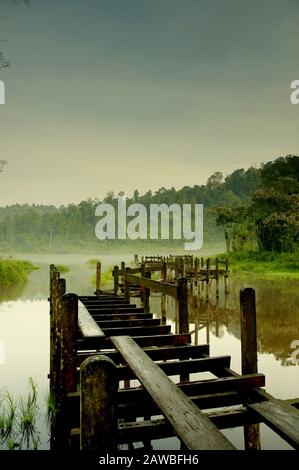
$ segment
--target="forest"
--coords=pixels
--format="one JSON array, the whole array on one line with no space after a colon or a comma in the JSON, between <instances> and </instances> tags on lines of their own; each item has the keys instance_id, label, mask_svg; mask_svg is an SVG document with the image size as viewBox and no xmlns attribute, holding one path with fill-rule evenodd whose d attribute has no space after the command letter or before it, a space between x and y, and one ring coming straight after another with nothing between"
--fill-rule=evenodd
<instances>
[{"instance_id":1,"label":"forest","mask_svg":"<svg viewBox=\"0 0 299 470\"><path fill-rule=\"evenodd\" d=\"M140 203L146 206L150 204L204 204L204 248L224 244L228 253L239 252L245 250L282 253L297 251L299 241L299 156L289 155L266 163L257 168L253 167L246 169L240 168L225 177L219 171L210 176L205 185L185 186L177 191L174 187L167 189L163 187L154 192L150 190L141 195L136 188L132 197L127 197L127 204ZM115 194L112 190L101 200L96 198L82 201L78 204L61 205L60 207L40 205L17 204L0 208L0 252L4 254L15 252L70 253L74 252L91 253L134 248L141 250L149 250L149 242L145 240L98 240L95 235L96 218L94 209L102 202L117 206L117 196L123 194L122 190ZM150 242L153 247L182 250L183 242L176 240L159 240Z\"/></svg>"}]
</instances>

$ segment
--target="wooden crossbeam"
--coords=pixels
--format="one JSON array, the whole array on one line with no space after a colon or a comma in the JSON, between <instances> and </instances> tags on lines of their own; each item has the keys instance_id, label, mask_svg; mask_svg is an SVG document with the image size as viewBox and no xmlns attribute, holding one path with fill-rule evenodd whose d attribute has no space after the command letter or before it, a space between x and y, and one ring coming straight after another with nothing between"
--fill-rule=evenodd
<instances>
[{"instance_id":1,"label":"wooden crossbeam","mask_svg":"<svg viewBox=\"0 0 299 470\"><path fill-rule=\"evenodd\" d=\"M130 337L112 337L112 341L123 357L128 366L133 370L139 380L146 389L153 399L158 405L165 417L173 427L179 437L188 449L193 450L231 450L235 448L226 437L222 435L218 429L167 376L146 354Z\"/></svg>"},{"instance_id":2,"label":"wooden crossbeam","mask_svg":"<svg viewBox=\"0 0 299 470\"><path fill-rule=\"evenodd\" d=\"M274 399L272 400L266 401L249 405L249 409L254 411L259 417L262 417L264 422L272 429L276 432L292 446L296 449L299 449L299 410L282 400Z\"/></svg>"}]
</instances>

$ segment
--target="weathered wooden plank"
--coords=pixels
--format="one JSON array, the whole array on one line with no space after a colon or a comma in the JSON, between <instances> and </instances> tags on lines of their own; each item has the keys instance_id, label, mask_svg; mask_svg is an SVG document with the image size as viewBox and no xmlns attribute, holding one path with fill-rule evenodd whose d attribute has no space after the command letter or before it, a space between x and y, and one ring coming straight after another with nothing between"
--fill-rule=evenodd
<instances>
[{"instance_id":1,"label":"weathered wooden plank","mask_svg":"<svg viewBox=\"0 0 299 470\"><path fill-rule=\"evenodd\" d=\"M110 314L117 313L144 313L144 309L142 308L138 308L135 306L113 306L109 307L95 307L89 308L88 306L88 310L91 315L100 314L107 314L112 313Z\"/></svg>"},{"instance_id":2,"label":"weathered wooden plank","mask_svg":"<svg viewBox=\"0 0 299 470\"><path fill-rule=\"evenodd\" d=\"M85 338L101 338L105 336L105 334L94 320L84 305L79 299L78 302L78 323L79 329L84 339Z\"/></svg>"},{"instance_id":3,"label":"weathered wooden plank","mask_svg":"<svg viewBox=\"0 0 299 470\"><path fill-rule=\"evenodd\" d=\"M297 449L299 449L299 411L291 405L282 400L275 399L249 405L249 409L254 411L257 414L262 417L265 423L276 432L292 446Z\"/></svg>"},{"instance_id":4,"label":"weathered wooden plank","mask_svg":"<svg viewBox=\"0 0 299 470\"><path fill-rule=\"evenodd\" d=\"M174 436L175 434L173 427L164 418L145 421L121 422L119 425L117 437L119 443L136 442L141 442L147 440L152 440L161 439ZM206 416L216 425L218 429L223 429L239 427L250 424L255 423L256 419L249 411L241 407L237 409L206 413Z\"/></svg>"},{"instance_id":5,"label":"weathered wooden plank","mask_svg":"<svg viewBox=\"0 0 299 470\"><path fill-rule=\"evenodd\" d=\"M103 328L103 333L107 336L121 336L125 335L134 336L154 335L154 334L158 335L162 334L162 335L170 333L171 329L171 325L165 325L161 326L156 326L142 327L142 326L123 328Z\"/></svg>"},{"instance_id":6,"label":"weathered wooden plank","mask_svg":"<svg viewBox=\"0 0 299 470\"><path fill-rule=\"evenodd\" d=\"M158 281L126 273L124 277L125 277L126 281L130 283L135 283L145 288L147 288L154 292L159 292L172 296L176 298L177 296L177 286L173 285L174 284L165 283Z\"/></svg>"},{"instance_id":7,"label":"weathered wooden plank","mask_svg":"<svg viewBox=\"0 0 299 470\"><path fill-rule=\"evenodd\" d=\"M211 370L216 364L218 365L222 364L223 365L229 364L230 360L230 356L219 356L217 357L201 358L195 359L189 360L191 359L169 362L162 362L157 364L163 371L166 375L172 376L179 375L183 373L189 373L206 372ZM134 379L135 376L131 368L124 366L118 366L117 370L119 378L119 380L125 380Z\"/></svg>"},{"instance_id":8,"label":"weathered wooden plank","mask_svg":"<svg viewBox=\"0 0 299 470\"><path fill-rule=\"evenodd\" d=\"M160 346L164 346L168 345L179 346L186 345L191 343L191 333L187 334L179 334L147 335L133 336L134 341L141 347ZM87 350L98 350L105 349L114 348L110 338L87 338L83 339L77 339L77 346L78 350L82 351Z\"/></svg>"},{"instance_id":9,"label":"weathered wooden plank","mask_svg":"<svg viewBox=\"0 0 299 470\"><path fill-rule=\"evenodd\" d=\"M189 397L191 401L202 410L223 407L241 405L242 403L242 396L236 392L225 392L219 393ZM133 420L139 417L150 416L156 416L162 413L161 411L151 398L149 394L144 402L128 403L119 403L117 409L118 419ZM68 416L72 426L78 426L79 416L79 394L69 394L68 409ZM257 417L255 421L259 421Z\"/></svg>"},{"instance_id":10,"label":"weathered wooden plank","mask_svg":"<svg viewBox=\"0 0 299 470\"><path fill-rule=\"evenodd\" d=\"M144 350L149 357L153 360L157 361L158 360L181 359L194 358L198 358L209 354L209 345L199 345L197 346L190 345L186 346L182 346L160 347L148 348ZM118 351L105 351L103 354L108 357L109 357L117 364L123 363L123 359L121 355ZM77 357L77 365L80 365L83 361L85 359L91 355L99 353L92 353L79 353Z\"/></svg>"},{"instance_id":11,"label":"weathered wooden plank","mask_svg":"<svg viewBox=\"0 0 299 470\"><path fill-rule=\"evenodd\" d=\"M97 323L102 329L109 328L120 328L135 327L139 326L146 327L158 325L160 324L160 319L156 319L150 318L152 319L127 319L105 320L97 321Z\"/></svg>"},{"instance_id":12,"label":"weathered wooden plank","mask_svg":"<svg viewBox=\"0 0 299 470\"><path fill-rule=\"evenodd\" d=\"M123 356L129 367L133 369L135 374L159 407L166 418L171 424L180 438L188 449L199 450L231 450L235 447L221 434L216 427L168 377L163 372L130 337L115 337L111 339L116 347Z\"/></svg>"},{"instance_id":13,"label":"weathered wooden plank","mask_svg":"<svg viewBox=\"0 0 299 470\"><path fill-rule=\"evenodd\" d=\"M261 387L265 385L265 376L262 374L253 374L251 375L243 376L239 378L229 378L205 380L176 384L187 396L193 396L206 395L216 393L221 393L231 391L245 393L252 387ZM130 403L145 402L147 394L146 390L142 388L133 388L129 389L120 389L119 392L118 399L119 403Z\"/></svg>"},{"instance_id":14,"label":"weathered wooden plank","mask_svg":"<svg viewBox=\"0 0 299 470\"><path fill-rule=\"evenodd\" d=\"M92 315L92 316L96 322L104 321L109 320L130 320L137 319L135 320L148 319L152 319L154 314L150 313L136 313L138 314L132 313L112 313L106 314L108 313L104 314L100 314Z\"/></svg>"}]
</instances>

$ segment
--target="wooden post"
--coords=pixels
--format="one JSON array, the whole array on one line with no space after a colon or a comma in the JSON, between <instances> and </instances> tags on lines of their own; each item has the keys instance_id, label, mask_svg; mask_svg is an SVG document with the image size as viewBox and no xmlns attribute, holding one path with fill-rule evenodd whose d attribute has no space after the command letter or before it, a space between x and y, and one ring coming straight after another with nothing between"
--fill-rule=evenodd
<instances>
[{"instance_id":1,"label":"wooden post","mask_svg":"<svg viewBox=\"0 0 299 470\"><path fill-rule=\"evenodd\" d=\"M62 349L61 358L61 384L63 388L63 394L65 394L76 391L77 387L76 366L77 344L78 318L78 298L76 294L69 293L64 295L62 299L61 335L61 345Z\"/></svg>"},{"instance_id":2,"label":"wooden post","mask_svg":"<svg viewBox=\"0 0 299 470\"><path fill-rule=\"evenodd\" d=\"M128 281L124 277L124 296L125 300L130 301L130 285ZM130 268L128 266L125 270L126 273L128 273L130 272Z\"/></svg>"},{"instance_id":3,"label":"wooden post","mask_svg":"<svg viewBox=\"0 0 299 470\"><path fill-rule=\"evenodd\" d=\"M258 372L257 361L257 343L256 320L256 310L255 291L250 287L240 291L240 311L241 333L241 351L242 371L242 375L249 374L254 374ZM254 449L261 449L260 440L259 424L253 424L244 426L244 434L245 450Z\"/></svg>"},{"instance_id":4,"label":"wooden post","mask_svg":"<svg viewBox=\"0 0 299 470\"><path fill-rule=\"evenodd\" d=\"M166 325L167 321L167 316L166 299L166 294L161 294L161 321L162 325Z\"/></svg>"},{"instance_id":5,"label":"wooden post","mask_svg":"<svg viewBox=\"0 0 299 470\"><path fill-rule=\"evenodd\" d=\"M224 286L225 294L228 294L229 293L228 286L228 260L226 257L225 263L225 267L224 282Z\"/></svg>"},{"instance_id":6,"label":"wooden post","mask_svg":"<svg viewBox=\"0 0 299 470\"><path fill-rule=\"evenodd\" d=\"M198 277L199 261L197 257L196 257L194 261L194 281L196 288L198 285Z\"/></svg>"},{"instance_id":7,"label":"wooden post","mask_svg":"<svg viewBox=\"0 0 299 470\"><path fill-rule=\"evenodd\" d=\"M150 311L150 289L146 288L144 288L144 309L145 313L149 313ZM149 279L151 279L151 272L147 271L146 273L145 271L145 277Z\"/></svg>"},{"instance_id":8,"label":"wooden post","mask_svg":"<svg viewBox=\"0 0 299 470\"><path fill-rule=\"evenodd\" d=\"M176 257L174 259L175 267L174 265L175 273L175 281L178 282L179 276L179 259L180 258Z\"/></svg>"},{"instance_id":9,"label":"wooden post","mask_svg":"<svg viewBox=\"0 0 299 470\"><path fill-rule=\"evenodd\" d=\"M185 278L180 278L178 282L178 309L179 309L178 313L179 321L179 334L189 333L189 329L188 306L188 300L187 279ZM189 382L189 373L183 372L180 375L180 382Z\"/></svg>"},{"instance_id":10,"label":"wooden post","mask_svg":"<svg viewBox=\"0 0 299 470\"><path fill-rule=\"evenodd\" d=\"M58 273L56 268L54 265L50 265L50 295L49 299L50 303L50 310L49 308L50 314L50 368L49 372L50 384L50 394L53 390L54 384L54 372L55 350L55 331L56 325L55 311L56 305L54 300L57 292L58 278Z\"/></svg>"},{"instance_id":11,"label":"wooden post","mask_svg":"<svg viewBox=\"0 0 299 470\"><path fill-rule=\"evenodd\" d=\"M118 294L119 286L119 268L118 266L114 266L113 272L114 284L114 294L116 295Z\"/></svg>"},{"instance_id":12,"label":"wooden post","mask_svg":"<svg viewBox=\"0 0 299 470\"><path fill-rule=\"evenodd\" d=\"M161 277L163 282L167 282L167 264L164 260L162 264Z\"/></svg>"},{"instance_id":13,"label":"wooden post","mask_svg":"<svg viewBox=\"0 0 299 470\"><path fill-rule=\"evenodd\" d=\"M220 300L219 299L219 261L218 256L215 261L215 265L216 271L215 275L216 283L216 301Z\"/></svg>"},{"instance_id":14,"label":"wooden post","mask_svg":"<svg viewBox=\"0 0 299 470\"><path fill-rule=\"evenodd\" d=\"M62 298L65 293L66 289L66 282L64 278L59 278L57 284L56 304L55 309L55 338L54 355L55 353L53 364L54 379L55 395L55 401L58 405L61 401L61 353L62 349L61 342L61 334L63 303Z\"/></svg>"},{"instance_id":15,"label":"wooden post","mask_svg":"<svg viewBox=\"0 0 299 470\"><path fill-rule=\"evenodd\" d=\"M144 307L144 288L142 285L140 289L140 295L141 303ZM146 263L142 262L140 268L140 273L141 277L144 277L145 273L145 264Z\"/></svg>"},{"instance_id":16,"label":"wooden post","mask_svg":"<svg viewBox=\"0 0 299 470\"><path fill-rule=\"evenodd\" d=\"M101 262L99 262L97 263L96 272L96 293L97 295L100 294L101 290Z\"/></svg>"},{"instance_id":17,"label":"wooden post","mask_svg":"<svg viewBox=\"0 0 299 470\"><path fill-rule=\"evenodd\" d=\"M134 254L134 263L137 267L138 265L138 254Z\"/></svg>"},{"instance_id":18,"label":"wooden post","mask_svg":"<svg viewBox=\"0 0 299 470\"><path fill-rule=\"evenodd\" d=\"M125 266L125 262L122 261L121 264L121 272L122 272L121 276L121 280L122 284L124 284L124 280Z\"/></svg>"},{"instance_id":19,"label":"wooden post","mask_svg":"<svg viewBox=\"0 0 299 470\"><path fill-rule=\"evenodd\" d=\"M97 355L86 359L81 365L80 371L80 450L100 452L116 448L117 420L116 413L118 382L115 364L111 359L101 355Z\"/></svg>"},{"instance_id":20,"label":"wooden post","mask_svg":"<svg viewBox=\"0 0 299 470\"><path fill-rule=\"evenodd\" d=\"M210 258L208 258L206 264L206 302L208 303L210 300Z\"/></svg>"},{"instance_id":21,"label":"wooden post","mask_svg":"<svg viewBox=\"0 0 299 470\"><path fill-rule=\"evenodd\" d=\"M178 282L178 295L179 317L179 333L181 334L188 333L189 331L188 308L188 301L187 296L188 298L187 287L187 282L186 278L180 278Z\"/></svg>"}]
</instances>

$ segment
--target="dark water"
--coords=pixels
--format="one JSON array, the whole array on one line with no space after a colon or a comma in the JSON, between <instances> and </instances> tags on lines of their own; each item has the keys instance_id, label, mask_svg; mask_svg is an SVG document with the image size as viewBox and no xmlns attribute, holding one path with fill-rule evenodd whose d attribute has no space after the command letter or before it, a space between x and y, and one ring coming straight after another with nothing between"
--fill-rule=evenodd
<instances>
[{"instance_id":1,"label":"dark water","mask_svg":"<svg viewBox=\"0 0 299 470\"><path fill-rule=\"evenodd\" d=\"M218 306L214 298L208 312L206 305L194 308L194 299L190 298L190 331L195 331L192 336L194 343L204 343L209 342L211 355L231 354L231 368L240 373L239 290L245 287L255 287L257 302L258 356L259 372L266 374L266 390L278 398L292 398L299 397L299 366L291 364L290 358L292 351L290 345L293 340L299 340L299 281L280 279L271 280L259 279L251 277L230 278L230 293L225 303L223 291L220 292L220 301ZM94 287L90 281L95 272L85 265L90 256L51 256L29 256L32 261L39 264L40 269L31 274L29 282L26 286L15 286L0 292L0 351L5 352L5 357L0 355L0 389L5 387L16 397L25 394L28 378L33 377L38 385L39 408L38 429L41 449L48 449L48 430L46 415L48 386L49 352L49 307L48 303L49 267L50 262L64 264L70 267L70 272L65 274L67 281L67 291L92 295ZM261 427L262 445L263 449L288 449L288 445L264 425ZM223 431L239 449L243 447L243 436L242 429L237 429ZM168 321L172 326L172 332L176 331L175 308L173 299L167 299ZM179 442L174 438L153 443L155 448L174 449L179 447ZM120 256L101 257L104 270L119 262ZM151 310L160 316L161 298L154 294L151 299ZM132 255L120 257L127 262L132 261Z\"/></svg>"}]
</instances>

